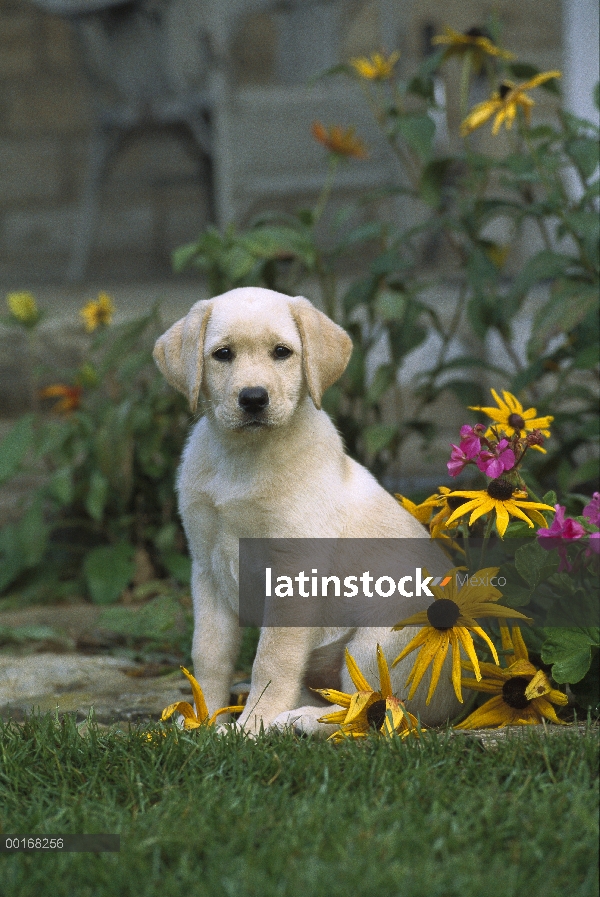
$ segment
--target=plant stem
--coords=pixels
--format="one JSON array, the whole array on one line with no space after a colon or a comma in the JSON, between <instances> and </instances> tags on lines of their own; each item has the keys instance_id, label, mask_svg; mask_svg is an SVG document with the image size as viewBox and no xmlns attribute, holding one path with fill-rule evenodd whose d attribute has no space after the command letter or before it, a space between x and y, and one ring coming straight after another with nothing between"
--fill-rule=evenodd
<instances>
[{"instance_id":1,"label":"plant stem","mask_svg":"<svg viewBox=\"0 0 600 897\"><path fill-rule=\"evenodd\" d=\"M329 155L327 175L324 186L322 190L314 210L313 223L313 230L319 222L322 216L331 193L340 159L338 155L332 153Z\"/></svg>"},{"instance_id":2,"label":"plant stem","mask_svg":"<svg viewBox=\"0 0 600 897\"><path fill-rule=\"evenodd\" d=\"M494 520L494 516L490 513L486 526L483 539L481 551L479 567L482 569L487 546L492 531Z\"/></svg>"}]
</instances>

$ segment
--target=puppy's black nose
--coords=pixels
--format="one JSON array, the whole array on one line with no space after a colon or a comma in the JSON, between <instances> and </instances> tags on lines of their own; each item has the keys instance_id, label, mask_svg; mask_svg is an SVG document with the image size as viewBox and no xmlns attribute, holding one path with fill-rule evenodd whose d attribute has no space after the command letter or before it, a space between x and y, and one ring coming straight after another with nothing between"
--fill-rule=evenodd
<instances>
[{"instance_id":1,"label":"puppy's black nose","mask_svg":"<svg viewBox=\"0 0 600 897\"><path fill-rule=\"evenodd\" d=\"M262 387L246 387L239 391L238 399L238 403L243 410L249 413L257 413L262 411L269 403L269 398L267 390Z\"/></svg>"}]
</instances>

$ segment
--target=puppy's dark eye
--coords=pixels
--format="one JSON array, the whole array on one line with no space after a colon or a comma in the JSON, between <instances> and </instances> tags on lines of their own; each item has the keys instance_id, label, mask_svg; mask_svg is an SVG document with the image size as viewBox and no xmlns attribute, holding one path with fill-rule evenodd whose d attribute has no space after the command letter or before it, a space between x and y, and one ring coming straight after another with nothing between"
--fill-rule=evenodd
<instances>
[{"instance_id":1,"label":"puppy's dark eye","mask_svg":"<svg viewBox=\"0 0 600 897\"><path fill-rule=\"evenodd\" d=\"M283 359L288 358L292 354L292 350L286 346L282 345L277 345L274 350L273 354L276 359Z\"/></svg>"},{"instance_id":2,"label":"puppy's dark eye","mask_svg":"<svg viewBox=\"0 0 600 897\"><path fill-rule=\"evenodd\" d=\"M233 354L232 350L228 347L220 347L212 353L212 357L218 360L223 361L228 361L233 359Z\"/></svg>"}]
</instances>

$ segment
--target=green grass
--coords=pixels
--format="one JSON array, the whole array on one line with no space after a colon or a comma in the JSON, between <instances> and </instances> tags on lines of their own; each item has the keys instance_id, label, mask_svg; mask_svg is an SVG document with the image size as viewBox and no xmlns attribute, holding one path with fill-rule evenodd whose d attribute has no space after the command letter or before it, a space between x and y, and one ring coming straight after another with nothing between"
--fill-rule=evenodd
<instances>
[{"instance_id":1,"label":"green grass","mask_svg":"<svg viewBox=\"0 0 600 897\"><path fill-rule=\"evenodd\" d=\"M0 731L0 823L4 834L121 833L121 854L0 854L0 892L4 897L153 895L224 895L228 897L372 897L510 897L558 897L597 894L597 730L546 735L533 728L489 749L476 738L425 733L421 742L370 740L336 745L280 734L250 742L235 734L222 737L207 731L188 734L171 729L149 742L141 729L122 733L90 727L83 738L69 716L59 721L49 715L30 718L24 725L2 724Z\"/></svg>"}]
</instances>

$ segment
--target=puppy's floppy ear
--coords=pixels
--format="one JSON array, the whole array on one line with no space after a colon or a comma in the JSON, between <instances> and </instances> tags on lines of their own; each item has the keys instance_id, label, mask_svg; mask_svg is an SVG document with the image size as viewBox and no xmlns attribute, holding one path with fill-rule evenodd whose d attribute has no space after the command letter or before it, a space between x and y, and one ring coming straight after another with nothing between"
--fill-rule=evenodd
<instances>
[{"instance_id":1,"label":"puppy's floppy ear","mask_svg":"<svg viewBox=\"0 0 600 897\"><path fill-rule=\"evenodd\" d=\"M303 297L294 297L290 302L290 309L299 331L303 350L303 367L310 395L317 409L320 409L322 396L326 389L340 378L347 366L352 352L352 341L345 331Z\"/></svg>"},{"instance_id":2,"label":"puppy's floppy ear","mask_svg":"<svg viewBox=\"0 0 600 897\"><path fill-rule=\"evenodd\" d=\"M204 338L212 307L212 300L202 300L194 304L186 316L178 321L157 340L153 352L155 362L168 383L186 396L192 412L196 412L202 376Z\"/></svg>"}]
</instances>

